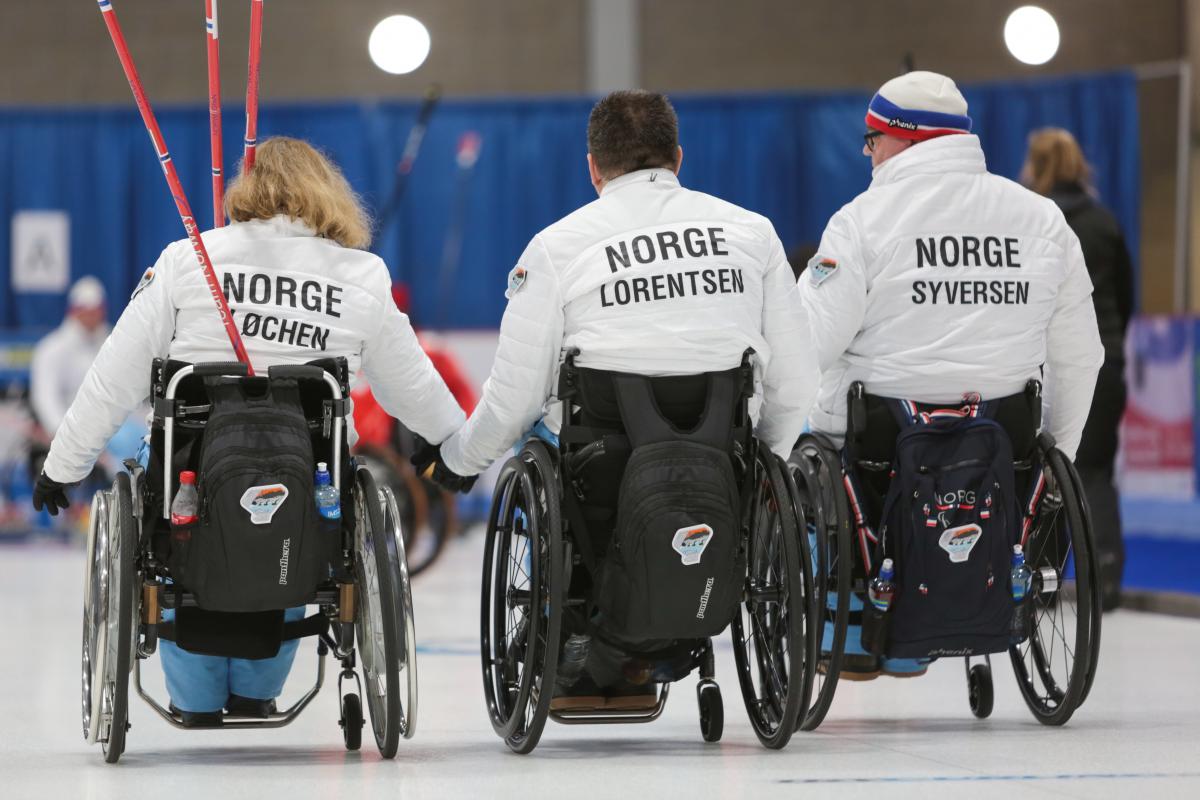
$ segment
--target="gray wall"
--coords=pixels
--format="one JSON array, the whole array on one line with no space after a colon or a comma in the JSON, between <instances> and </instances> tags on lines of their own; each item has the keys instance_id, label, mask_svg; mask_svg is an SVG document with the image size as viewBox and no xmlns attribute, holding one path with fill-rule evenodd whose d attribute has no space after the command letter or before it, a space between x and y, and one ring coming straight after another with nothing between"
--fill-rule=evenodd
<instances>
[{"instance_id":1,"label":"gray wall","mask_svg":"<svg viewBox=\"0 0 1200 800\"><path fill-rule=\"evenodd\" d=\"M1009 56L1002 40L1003 19L1021 0L641 0L636 26L639 42L631 48L645 86L679 92L875 87L900 71L906 53L912 52L917 65L968 81L1108 69L1184 56L1189 22L1196 29L1200 0L1038 0L1059 19L1063 38L1058 56L1045 68L1026 67ZM261 89L264 102L305 99L416 96L435 79L449 95L576 94L588 88L588 0L267 0ZM0 105L125 104L130 99L94 1L86 0L6 0L0 20ZM203 3L198 0L113 0L152 98L157 102L202 102L206 96ZM1169 310L1172 304L1176 86L1172 80L1144 85L1142 96L1143 235L1143 296L1146 309ZM390 76L373 67L365 50L368 33L378 20L395 12L418 16L430 29L434 46L426 65L410 76ZM220 17L225 98L235 103L245 90L247 0L222 0ZM1192 283L1200 299L1200 277Z\"/></svg>"},{"instance_id":2,"label":"gray wall","mask_svg":"<svg viewBox=\"0 0 1200 800\"><path fill-rule=\"evenodd\" d=\"M450 94L574 93L584 91L584 0L266 0L260 90L265 101L345 97L417 95L434 79ZM96 4L87 0L4 0L0 14L0 104L125 103L130 98ZM201 101L207 98L203 0L114 0L114 5L152 100L166 102ZM404 12L421 19L430 30L434 46L424 67L409 76L391 76L375 68L365 48L372 28L382 17ZM223 94L232 100L245 92L249 3L244 0L219 0Z\"/></svg>"}]
</instances>

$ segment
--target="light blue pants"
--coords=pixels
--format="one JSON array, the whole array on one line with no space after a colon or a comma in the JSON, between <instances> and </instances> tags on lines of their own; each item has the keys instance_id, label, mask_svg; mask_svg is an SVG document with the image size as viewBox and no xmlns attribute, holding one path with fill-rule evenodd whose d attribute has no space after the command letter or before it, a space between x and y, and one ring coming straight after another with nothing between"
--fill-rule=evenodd
<instances>
[{"instance_id":1,"label":"light blue pants","mask_svg":"<svg viewBox=\"0 0 1200 800\"><path fill-rule=\"evenodd\" d=\"M160 640L159 649L167 690L173 705L182 711L195 712L211 712L223 709L229 696L233 694L252 699L265 700L277 698L281 693L299 645L299 639L283 642L277 655L271 658L251 660L194 654L182 649L173 642ZM305 607L297 607L285 611L285 621L294 621L304 618ZM168 621L174 618L174 609L163 611L163 618Z\"/></svg>"},{"instance_id":2,"label":"light blue pants","mask_svg":"<svg viewBox=\"0 0 1200 800\"><path fill-rule=\"evenodd\" d=\"M559 447L559 438L547 425L544 418L538 421L531 429L520 438L513 448L513 455L519 454L524 444L529 440L533 438L539 438L553 448Z\"/></svg>"}]
</instances>

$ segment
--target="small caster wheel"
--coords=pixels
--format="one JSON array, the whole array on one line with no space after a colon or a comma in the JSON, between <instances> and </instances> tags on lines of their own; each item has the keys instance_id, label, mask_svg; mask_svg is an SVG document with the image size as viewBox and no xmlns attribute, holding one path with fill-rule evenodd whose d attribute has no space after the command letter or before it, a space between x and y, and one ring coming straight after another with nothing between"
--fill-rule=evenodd
<instances>
[{"instance_id":1,"label":"small caster wheel","mask_svg":"<svg viewBox=\"0 0 1200 800\"><path fill-rule=\"evenodd\" d=\"M699 710L701 732L705 742L718 742L722 737L724 720L723 703L720 688L715 682L709 679L699 681L697 688L697 695Z\"/></svg>"},{"instance_id":2,"label":"small caster wheel","mask_svg":"<svg viewBox=\"0 0 1200 800\"><path fill-rule=\"evenodd\" d=\"M342 701L340 725L342 727L345 746L348 751L356 751L360 749L361 745L364 720L361 702L358 694L346 694Z\"/></svg>"},{"instance_id":3,"label":"small caster wheel","mask_svg":"<svg viewBox=\"0 0 1200 800\"><path fill-rule=\"evenodd\" d=\"M982 719L989 717L993 710L994 704L994 690L990 667L985 664L978 664L971 667L968 674L970 708L975 717Z\"/></svg>"}]
</instances>

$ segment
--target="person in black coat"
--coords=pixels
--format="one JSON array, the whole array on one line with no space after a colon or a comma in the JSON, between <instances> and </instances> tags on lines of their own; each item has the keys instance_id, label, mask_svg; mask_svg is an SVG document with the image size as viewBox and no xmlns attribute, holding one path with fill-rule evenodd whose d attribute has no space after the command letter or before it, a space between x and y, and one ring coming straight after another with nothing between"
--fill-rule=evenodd
<instances>
[{"instance_id":1,"label":"person in black coat","mask_svg":"<svg viewBox=\"0 0 1200 800\"><path fill-rule=\"evenodd\" d=\"M1089 181L1090 171L1079 144L1069 131L1049 127L1032 133L1022 179L1030 188L1054 200L1079 239L1094 288L1093 300L1101 338L1105 349L1105 360L1099 373L1093 401L1075 462L1091 509L1102 588L1102 605L1106 611L1118 606L1124 558L1118 494L1113 481L1119 426L1126 402L1124 339L1134 308L1133 270L1125 240L1113 214L1096 200L1096 194Z\"/></svg>"}]
</instances>

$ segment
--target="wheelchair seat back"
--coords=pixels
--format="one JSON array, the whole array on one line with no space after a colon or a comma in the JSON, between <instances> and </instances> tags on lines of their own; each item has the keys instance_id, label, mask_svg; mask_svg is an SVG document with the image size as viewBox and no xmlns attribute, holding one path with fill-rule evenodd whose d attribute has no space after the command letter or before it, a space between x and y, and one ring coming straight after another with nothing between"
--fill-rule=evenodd
<instances>
[{"instance_id":1,"label":"wheelchair seat back","mask_svg":"<svg viewBox=\"0 0 1200 800\"><path fill-rule=\"evenodd\" d=\"M227 612L267 612L302 605L328 577L341 552L341 521L324 519L317 511L314 495L315 442L323 442L328 414L344 412L342 396L334 397L320 372L305 373L302 368L274 370L266 377L234 377L215 369L198 369L185 392L156 394L155 452L169 474L162 491L174 493L180 470L195 470L200 502L198 520L186 524L162 523L166 545L164 558L176 587L190 593L200 610ZM319 389L334 407L315 405L304 397L319 394ZM191 421L190 428L175 425L180 417ZM198 406L185 405L196 398L208 401ZM166 494L162 508L165 517L168 504ZM326 444L322 450L345 445Z\"/></svg>"},{"instance_id":2,"label":"wheelchair seat back","mask_svg":"<svg viewBox=\"0 0 1200 800\"><path fill-rule=\"evenodd\" d=\"M590 422L583 437L567 423L564 442L593 438L607 430L609 466L619 465L619 472L608 476L609 485L619 478L615 499L616 517L610 540L596 564L594 602L599 631L623 642L642 642L704 638L721 632L731 620L742 582L742 497L734 464L734 444L749 432L745 412L746 369L737 369L694 376L655 378L625 373L578 370L580 420ZM587 447L563 459L569 486L581 486L572 478L597 469L583 465ZM569 515L576 498L567 498Z\"/></svg>"},{"instance_id":3,"label":"wheelchair seat back","mask_svg":"<svg viewBox=\"0 0 1200 800\"><path fill-rule=\"evenodd\" d=\"M860 552L867 578L877 575L884 557L894 560L897 592L887 613L868 604L866 640L875 652L902 659L1003 652L1009 648L1013 610L1010 572L1013 546L1021 541L1022 514L1016 488L1012 437L998 419L1002 409L1006 420L1022 420L1022 409L1034 409L1028 397L1019 395L990 402L967 398L961 407L949 408L892 399L857 396L851 391L852 425L846 441L852 505L858 526ZM877 492L885 463L888 477L876 537L865 522L858 470L870 471ZM885 452L879 440L879 429L898 430L886 461L861 458L868 448L876 459ZM854 424L869 414L868 407L875 411L876 429L870 449L865 446L869 432ZM1036 426L1015 429L1017 440L1031 451ZM883 425L880 407L892 417L892 426Z\"/></svg>"}]
</instances>

